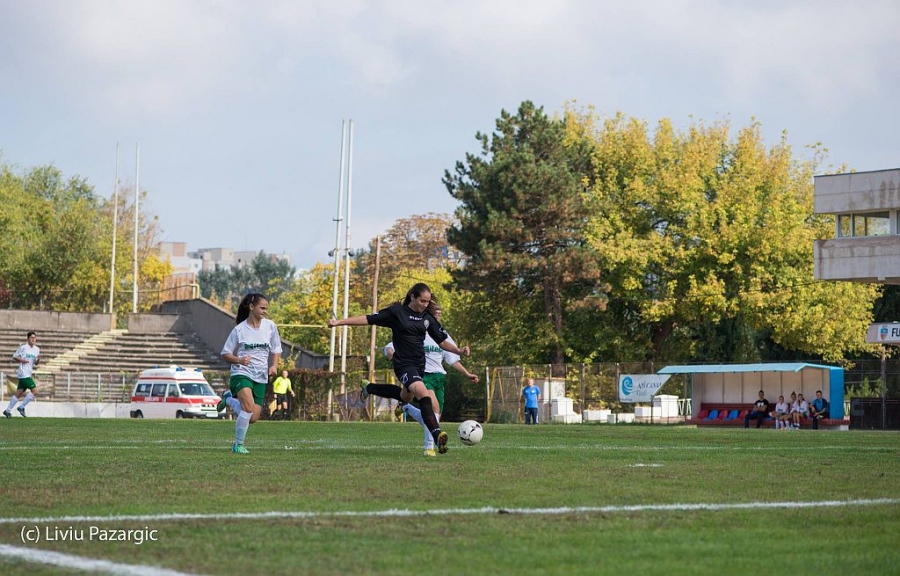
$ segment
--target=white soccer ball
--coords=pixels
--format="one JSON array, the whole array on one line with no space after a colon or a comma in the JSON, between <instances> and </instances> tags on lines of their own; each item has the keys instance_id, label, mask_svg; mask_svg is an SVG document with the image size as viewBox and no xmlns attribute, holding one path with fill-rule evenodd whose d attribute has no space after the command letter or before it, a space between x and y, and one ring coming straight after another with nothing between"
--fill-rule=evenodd
<instances>
[{"instance_id":1,"label":"white soccer ball","mask_svg":"<svg viewBox=\"0 0 900 576\"><path fill-rule=\"evenodd\" d=\"M466 420L460 424L457 434L460 440L463 444L470 445L474 445L480 442L483 436L483 428L477 421L471 420Z\"/></svg>"}]
</instances>

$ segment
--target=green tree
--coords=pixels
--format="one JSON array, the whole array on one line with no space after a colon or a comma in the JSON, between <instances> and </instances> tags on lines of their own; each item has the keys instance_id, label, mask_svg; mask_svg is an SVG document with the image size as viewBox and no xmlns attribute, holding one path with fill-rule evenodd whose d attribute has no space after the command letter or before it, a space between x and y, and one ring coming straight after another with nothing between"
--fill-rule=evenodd
<instances>
[{"instance_id":1,"label":"green tree","mask_svg":"<svg viewBox=\"0 0 900 576\"><path fill-rule=\"evenodd\" d=\"M458 221L448 232L448 240L466 256L465 265L453 272L454 287L482 294L496 305L506 306L525 313L540 309L540 316L525 319L538 341L546 342L546 348L527 361L561 363L566 357L565 312L579 308L602 309L604 300L595 251L585 234L585 189L590 183L590 148L584 140L567 138L564 120L549 118L542 109L527 101L521 104L515 115L502 110L493 135L476 134L481 146L480 154L467 154L464 162L457 162L453 173L447 171L443 180L450 194L461 203L455 214Z\"/></svg>"},{"instance_id":2,"label":"green tree","mask_svg":"<svg viewBox=\"0 0 900 576\"><path fill-rule=\"evenodd\" d=\"M652 134L644 122L620 115L601 121L591 111L568 114L569 138L592 142L592 184L589 195L589 236L600 257L605 279L611 284L610 305L597 334L623 334L635 356L655 359L756 360L761 359L761 341L766 337L786 349L834 360L859 347L877 290L871 286L813 281L812 240L830 235L831 221L812 214L814 161L796 161L784 140L767 150L756 122L739 130L732 140L728 123L694 124L680 133L666 120L661 120Z\"/></svg>"},{"instance_id":3,"label":"green tree","mask_svg":"<svg viewBox=\"0 0 900 576\"><path fill-rule=\"evenodd\" d=\"M330 349L330 332L326 327L332 308L333 280L333 265L317 263L313 268L305 271L277 298L270 302L270 316L277 323L284 338L301 345L309 350L322 354L328 354Z\"/></svg>"},{"instance_id":4,"label":"green tree","mask_svg":"<svg viewBox=\"0 0 900 576\"><path fill-rule=\"evenodd\" d=\"M4 232L0 237L0 277L6 300L3 304L15 307L89 311L108 310L109 296L113 202L97 196L88 182L80 177L67 178L54 166L43 166L16 173L6 164L0 161L0 227ZM133 252L127 247L133 246L133 190L121 189L117 235L118 246L115 283L118 293L114 306L121 315L131 310L131 298L120 291L132 287ZM151 255L158 226L155 217L142 214L139 226L139 266ZM142 310L150 304L142 303Z\"/></svg>"},{"instance_id":5,"label":"green tree","mask_svg":"<svg viewBox=\"0 0 900 576\"><path fill-rule=\"evenodd\" d=\"M201 295L235 311L244 295L251 292L265 293L270 300L276 300L284 291L290 287L296 270L286 261L260 251L249 265L226 268L216 265L215 269L201 271L198 275Z\"/></svg>"},{"instance_id":6,"label":"green tree","mask_svg":"<svg viewBox=\"0 0 900 576\"><path fill-rule=\"evenodd\" d=\"M231 308L231 296L233 292L232 279L232 274L230 268L225 268L216 264L212 270L201 270L198 274L198 283L200 287L201 297L212 300L227 307Z\"/></svg>"}]
</instances>

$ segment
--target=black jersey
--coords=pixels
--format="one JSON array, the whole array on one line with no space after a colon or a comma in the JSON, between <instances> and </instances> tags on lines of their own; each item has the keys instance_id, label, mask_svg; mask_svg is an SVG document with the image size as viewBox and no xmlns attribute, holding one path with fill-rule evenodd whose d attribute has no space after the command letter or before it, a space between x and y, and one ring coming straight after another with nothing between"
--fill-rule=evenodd
<instances>
[{"instance_id":1,"label":"black jersey","mask_svg":"<svg viewBox=\"0 0 900 576\"><path fill-rule=\"evenodd\" d=\"M424 340L426 332L439 344L448 338L448 334L437 320L429 312L417 313L407 306L400 303L396 303L373 314L367 315L368 324L391 328L393 333L392 339L395 351L393 361L395 367L411 366L424 368L425 362Z\"/></svg>"}]
</instances>

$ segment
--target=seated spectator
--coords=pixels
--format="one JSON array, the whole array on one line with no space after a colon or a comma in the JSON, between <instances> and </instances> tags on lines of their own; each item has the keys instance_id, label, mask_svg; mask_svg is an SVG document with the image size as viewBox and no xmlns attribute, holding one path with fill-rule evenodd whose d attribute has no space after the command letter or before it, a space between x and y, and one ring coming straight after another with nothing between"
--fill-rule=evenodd
<instances>
[{"instance_id":1,"label":"seated spectator","mask_svg":"<svg viewBox=\"0 0 900 576\"><path fill-rule=\"evenodd\" d=\"M793 421L793 427L796 429L800 429L800 420L803 418L807 418L809 414L809 405L802 393L797 395L797 400L792 407L791 414Z\"/></svg>"},{"instance_id":2,"label":"seated spectator","mask_svg":"<svg viewBox=\"0 0 900 576\"><path fill-rule=\"evenodd\" d=\"M775 430L782 428L786 429L788 428L790 415L789 406L785 400L783 395L779 395L778 401L775 405L775 411L770 412L770 416L775 420Z\"/></svg>"},{"instance_id":3,"label":"seated spectator","mask_svg":"<svg viewBox=\"0 0 900 576\"><path fill-rule=\"evenodd\" d=\"M764 391L760 390L758 394L759 396L750 412L744 417L744 427L749 429L749 423L752 418L757 420L756 428L760 428L763 420L769 416L769 408L770 402L765 397Z\"/></svg>"},{"instance_id":4,"label":"seated spectator","mask_svg":"<svg viewBox=\"0 0 900 576\"><path fill-rule=\"evenodd\" d=\"M816 397L810 404L809 408L810 416L812 419L812 429L818 429L818 423L820 419L828 417L829 407L828 401L823 397L821 389L816 392Z\"/></svg>"}]
</instances>

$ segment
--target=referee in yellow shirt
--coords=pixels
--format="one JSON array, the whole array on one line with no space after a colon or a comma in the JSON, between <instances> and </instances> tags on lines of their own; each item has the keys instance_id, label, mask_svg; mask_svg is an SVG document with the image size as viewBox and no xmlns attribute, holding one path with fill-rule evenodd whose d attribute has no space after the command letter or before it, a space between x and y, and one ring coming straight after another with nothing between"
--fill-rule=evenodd
<instances>
[{"instance_id":1,"label":"referee in yellow shirt","mask_svg":"<svg viewBox=\"0 0 900 576\"><path fill-rule=\"evenodd\" d=\"M288 371L284 370L281 376L277 377L273 382L273 391L275 395L276 405L276 412L281 409L281 420L290 420L290 402L291 396L295 394L293 390L291 381L288 377Z\"/></svg>"}]
</instances>

